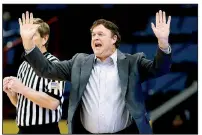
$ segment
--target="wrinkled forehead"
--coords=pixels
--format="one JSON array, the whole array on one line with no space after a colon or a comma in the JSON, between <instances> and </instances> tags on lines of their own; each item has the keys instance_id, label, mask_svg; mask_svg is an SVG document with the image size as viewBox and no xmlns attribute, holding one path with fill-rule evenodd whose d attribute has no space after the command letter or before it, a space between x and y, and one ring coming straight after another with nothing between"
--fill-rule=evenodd
<instances>
[{"instance_id":1,"label":"wrinkled forehead","mask_svg":"<svg viewBox=\"0 0 202 135\"><path fill-rule=\"evenodd\" d=\"M109 33L112 32L101 24L97 26L96 26L92 29L91 33L99 33L100 32L105 33Z\"/></svg>"}]
</instances>

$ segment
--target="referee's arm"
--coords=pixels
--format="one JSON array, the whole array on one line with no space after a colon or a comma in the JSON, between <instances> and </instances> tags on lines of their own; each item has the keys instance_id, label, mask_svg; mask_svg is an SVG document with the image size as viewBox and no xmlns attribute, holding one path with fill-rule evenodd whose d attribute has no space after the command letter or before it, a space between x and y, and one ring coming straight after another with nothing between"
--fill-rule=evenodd
<instances>
[{"instance_id":1,"label":"referee's arm","mask_svg":"<svg viewBox=\"0 0 202 135\"><path fill-rule=\"evenodd\" d=\"M11 77L12 79L13 80L9 82L11 82L9 86L8 87L14 91L14 92L19 93L23 95L30 100L36 104L44 108L50 109L52 110L56 110L58 106L60 103L59 99L52 96L44 92L34 90L24 85L20 80L15 77ZM61 89L63 88L62 86Z\"/></svg>"},{"instance_id":2,"label":"referee's arm","mask_svg":"<svg viewBox=\"0 0 202 135\"><path fill-rule=\"evenodd\" d=\"M9 98L12 104L16 107L17 105L18 98L17 97L17 93L12 92L8 92L10 93L7 93L7 95Z\"/></svg>"}]
</instances>

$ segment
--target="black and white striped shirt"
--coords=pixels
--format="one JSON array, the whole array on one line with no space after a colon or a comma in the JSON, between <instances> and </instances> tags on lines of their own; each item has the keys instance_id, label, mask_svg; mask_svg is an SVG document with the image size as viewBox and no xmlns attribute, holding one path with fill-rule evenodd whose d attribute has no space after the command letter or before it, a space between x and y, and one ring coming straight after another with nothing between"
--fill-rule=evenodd
<instances>
[{"instance_id":1,"label":"black and white striped shirt","mask_svg":"<svg viewBox=\"0 0 202 135\"><path fill-rule=\"evenodd\" d=\"M20 94L17 95L18 99L17 105L16 109L17 113L16 121L18 126L22 126L39 125L52 123L57 122L61 119L62 113L62 104L64 100L63 95L64 91L65 83L64 81L50 80L52 79L43 78L36 75L32 67L25 61L23 61L18 70L17 77L17 78L21 80L24 85L34 90L44 92L60 101L60 104L56 110L52 110L40 107L40 106L34 103L28 99L24 96ZM56 57L45 51L44 55L46 58L52 62L55 62L59 61Z\"/></svg>"}]
</instances>

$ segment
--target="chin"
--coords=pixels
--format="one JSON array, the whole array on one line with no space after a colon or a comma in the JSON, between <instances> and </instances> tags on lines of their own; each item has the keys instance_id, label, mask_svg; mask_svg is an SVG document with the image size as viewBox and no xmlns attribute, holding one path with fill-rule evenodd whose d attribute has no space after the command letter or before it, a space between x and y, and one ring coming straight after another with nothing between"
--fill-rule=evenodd
<instances>
[{"instance_id":1,"label":"chin","mask_svg":"<svg viewBox=\"0 0 202 135\"><path fill-rule=\"evenodd\" d=\"M101 55L101 53L99 52L94 51L94 55L97 57L100 57Z\"/></svg>"},{"instance_id":2,"label":"chin","mask_svg":"<svg viewBox=\"0 0 202 135\"><path fill-rule=\"evenodd\" d=\"M98 57L102 54L99 53L95 53L94 51L94 55Z\"/></svg>"},{"instance_id":3,"label":"chin","mask_svg":"<svg viewBox=\"0 0 202 135\"><path fill-rule=\"evenodd\" d=\"M93 50L94 54L100 54L100 51L95 49Z\"/></svg>"}]
</instances>

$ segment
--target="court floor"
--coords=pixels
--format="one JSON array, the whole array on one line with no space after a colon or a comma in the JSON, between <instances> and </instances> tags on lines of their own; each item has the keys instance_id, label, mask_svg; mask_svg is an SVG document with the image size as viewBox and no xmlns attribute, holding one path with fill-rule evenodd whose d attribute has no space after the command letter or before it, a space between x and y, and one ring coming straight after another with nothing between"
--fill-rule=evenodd
<instances>
[{"instance_id":1,"label":"court floor","mask_svg":"<svg viewBox=\"0 0 202 135\"><path fill-rule=\"evenodd\" d=\"M2 131L3 129L3 134L17 134L18 130L18 128L17 128L15 120L3 120L3 127ZM67 134L68 132L67 125L66 124L66 120L62 120L59 122L59 126L61 134Z\"/></svg>"}]
</instances>

